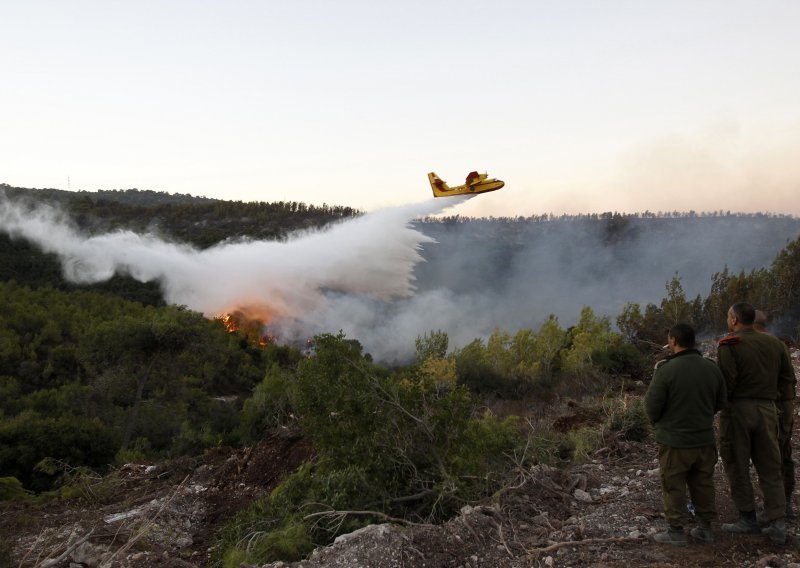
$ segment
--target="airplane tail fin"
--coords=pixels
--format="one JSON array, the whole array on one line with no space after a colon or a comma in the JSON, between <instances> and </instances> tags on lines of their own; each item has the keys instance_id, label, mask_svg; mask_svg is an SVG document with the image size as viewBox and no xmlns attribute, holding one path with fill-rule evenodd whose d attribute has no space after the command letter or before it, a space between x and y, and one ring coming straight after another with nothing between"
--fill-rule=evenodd
<instances>
[{"instance_id":1,"label":"airplane tail fin","mask_svg":"<svg viewBox=\"0 0 800 568\"><path fill-rule=\"evenodd\" d=\"M429 181L433 192L434 197L440 197L448 195L446 192L450 190L449 186L436 174L433 171L428 174Z\"/></svg>"}]
</instances>

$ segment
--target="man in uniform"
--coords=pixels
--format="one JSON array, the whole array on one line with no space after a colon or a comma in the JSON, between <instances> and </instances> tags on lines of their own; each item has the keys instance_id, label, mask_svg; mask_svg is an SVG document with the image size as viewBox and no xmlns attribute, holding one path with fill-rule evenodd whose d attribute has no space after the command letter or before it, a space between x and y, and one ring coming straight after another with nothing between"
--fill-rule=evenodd
<instances>
[{"instance_id":1,"label":"man in uniform","mask_svg":"<svg viewBox=\"0 0 800 568\"><path fill-rule=\"evenodd\" d=\"M700 524L690 532L693 537L706 542L714 541L710 523L716 519L715 492L713 477L717 456L713 426L714 414L726 405L725 380L718 367L695 349L695 333L690 325L678 324L669 329L668 342L672 355L657 365L651 384L645 396L645 408L648 418L655 428L655 437L659 445L659 462L667 531L654 535L655 542L684 546L688 543L683 530L683 522L686 517L686 491L687 487Z\"/></svg>"},{"instance_id":2,"label":"man in uniform","mask_svg":"<svg viewBox=\"0 0 800 568\"><path fill-rule=\"evenodd\" d=\"M782 472L786 502L786 518L796 518L793 504L793 494L795 487L795 464L792 457L791 439L793 430L794 406L795 391L793 387L787 394L791 397L785 400L782 396L777 402L779 425L778 441L781 456ZM767 314L761 310L755 310L754 330L763 333L769 333L767 326Z\"/></svg>"},{"instance_id":3,"label":"man in uniform","mask_svg":"<svg viewBox=\"0 0 800 568\"><path fill-rule=\"evenodd\" d=\"M720 415L720 452L729 484L732 498L740 514L736 522L722 525L722 530L733 533L754 534L763 533L779 544L785 542L785 510L786 504L781 471L781 460L778 442L778 418L775 403L781 397L789 398L794 388L794 373L784 345L776 337L754 331L755 309L751 304L737 302L728 311L727 323L731 333L719 342L717 357L718 364L725 378L729 403ZM761 530L756 519L754 494L749 472L749 466L751 459L755 467L764 499L765 516L768 526Z\"/></svg>"}]
</instances>

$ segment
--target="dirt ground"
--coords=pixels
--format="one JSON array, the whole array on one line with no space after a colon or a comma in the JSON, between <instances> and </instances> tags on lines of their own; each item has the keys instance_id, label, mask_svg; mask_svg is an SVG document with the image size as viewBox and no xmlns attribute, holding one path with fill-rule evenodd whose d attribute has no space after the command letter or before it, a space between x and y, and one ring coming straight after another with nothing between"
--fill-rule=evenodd
<instances>
[{"instance_id":1,"label":"dirt ground","mask_svg":"<svg viewBox=\"0 0 800 568\"><path fill-rule=\"evenodd\" d=\"M440 526L383 524L370 526L343 537L301 562L267 564L271 568L365 567L492 568L592 566L599 567L800 567L800 524L796 519L787 521L787 544L777 545L760 536L734 536L721 533L718 524L737 518L720 463L716 473L719 522L714 524L716 539L712 544L693 541L683 548L654 543L652 535L664 527L655 443L618 442L595 453L588 463L562 470L542 465L519 471L510 486L483 504L464 508L459 516ZM269 491L313 453L309 443L301 437L287 432L272 437L249 449L216 449L201 457L148 466L130 464L86 485L82 499L57 500L42 504L0 504L0 535L13 546L14 567L111 566L138 568L154 566L209 567L215 533L235 513ZM564 430L602 418L571 402L552 419L555 428ZM794 435L795 456L800 456L800 436ZM687 532L695 523L687 511Z\"/></svg>"}]
</instances>

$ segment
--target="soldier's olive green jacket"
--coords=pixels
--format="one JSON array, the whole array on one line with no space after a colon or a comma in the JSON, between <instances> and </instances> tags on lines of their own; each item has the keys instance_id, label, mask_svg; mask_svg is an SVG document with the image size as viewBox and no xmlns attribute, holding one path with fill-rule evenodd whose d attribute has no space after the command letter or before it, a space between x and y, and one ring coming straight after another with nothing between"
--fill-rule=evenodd
<instances>
[{"instance_id":1,"label":"soldier's olive green jacket","mask_svg":"<svg viewBox=\"0 0 800 568\"><path fill-rule=\"evenodd\" d=\"M724 378L718 367L711 361L703 357L697 350L692 349L679 352L657 366L651 383L645 396L645 410L650 421L654 425L656 441L666 445L679 448L692 448L715 444L713 425L714 414L725 406L727 398Z\"/></svg>"},{"instance_id":2,"label":"soldier's olive green jacket","mask_svg":"<svg viewBox=\"0 0 800 568\"><path fill-rule=\"evenodd\" d=\"M729 400L739 399L794 400L796 379L788 352L784 344L778 339L770 334L758 332L751 328L746 328L731 334L720 341L717 354L717 362L725 378Z\"/></svg>"}]
</instances>

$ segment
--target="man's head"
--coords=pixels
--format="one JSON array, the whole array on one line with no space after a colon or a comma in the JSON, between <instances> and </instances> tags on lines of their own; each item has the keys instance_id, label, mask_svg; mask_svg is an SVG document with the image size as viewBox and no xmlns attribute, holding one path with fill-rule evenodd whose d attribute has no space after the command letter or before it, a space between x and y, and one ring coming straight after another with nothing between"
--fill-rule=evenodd
<instances>
[{"instance_id":1,"label":"man's head","mask_svg":"<svg viewBox=\"0 0 800 568\"><path fill-rule=\"evenodd\" d=\"M755 320L755 309L751 304L744 302L740 302L735 304L734 304L729 308L727 318L727 324L730 331L737 331L743 328L752 327Z\"/></svg>"},{"instance_id":2,"label":"man's head","mask_svg":"<svg viewBox=\"0 0 800 568\"><path fill-rule=\"evenodd\" d=\"M693 349L695 346L695 333L693 329L690 325L683 323L679 323L670 328L668 335L668 344L671 350L675 353L688 349Z\"/></svg>"},{"instance_id":3,"label":"man's head","mask_svg":"<svg viewBox=\"0 0 800 568\"><path fill-rule=\"evenodd\" d=\"M763 332L768 332L767 326L768 320L767 316L765 312L761 310L755 310L755 317L753 326L756 331Z\"/></svg>"}]
</instances>

